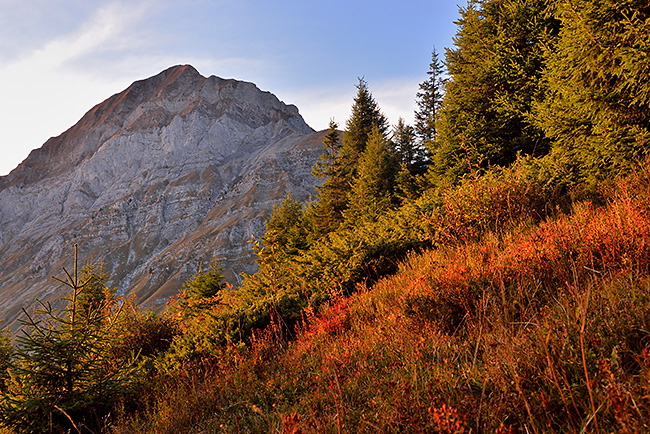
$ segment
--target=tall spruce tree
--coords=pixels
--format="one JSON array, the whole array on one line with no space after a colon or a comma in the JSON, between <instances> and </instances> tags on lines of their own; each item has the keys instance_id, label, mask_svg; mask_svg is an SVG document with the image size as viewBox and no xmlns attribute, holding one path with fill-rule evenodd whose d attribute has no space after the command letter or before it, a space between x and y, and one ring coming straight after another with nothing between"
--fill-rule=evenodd
<instances>
[{"instance_id":1,"label":"tall spruce tree","mask_svg":"<svg viewBox=\"0 0 650 434\"><path fill-rule=\"evenodd\" d=\"M314 175L325 179L318 189L319 197L318 202L307 209L306 214L318 236L338 228L344 219L343 215L349 204L351 187L356 180L360 156L364 153L373 128L377 128L380 133L384 136L388 128L387 118L381 112L364 79L360 78L357 87L357 94L354 99L351 116L346 123L342 144L339 144L337 126L332 120L330 124L330 128L324 140L326 151L321 160L314 168Z\"/></svg>"},{"instance_id":2,"label":"tall spruce tree","mask_svg":"<svg viewBox=\"0 0 650 434\"><path fill-rule=\"evenodd\" d=\"M429 149L429 152L435 152L434 142L436 135L436 129L435 124L442 104L444 93L444 73L443 66L438 57L438 54L434 46L430 65L427 72L428 78L419 85L419 90L416 96L416 101L418 109L415 113L415 131L423 146Z\"/></svg>"},{"instance_id":3,"label":"tall spruce tree","mask_svg":"<svg viewBox=\"0 0 650 434\"><path fill-rule=\"evenodd\" d=\"M321 156L321 160L313 167L312 172L315 177L323 179L321 185L317 186L318 196L318 201L307 209L317 235L321 235L336 229L342 221L342 212L346 207L349 188L349 181L340 155L341 143L337 124L332 118L329 125L329 129L323 141L325 152Z\"/></svg>"},{"instance_id":4,"label":"tall spruce tree","mask_svg":"<svg viewBox=\"0 0 650 434\"><path fill-rule=\"evenodd\" d=\"M391 143L378 126L374 125L372 129L365 148L359 159L358 170L351 189L348 202L349 206L345 213L346 221L354 225L366 221L374 219L389 208L392 202L392 193L399 164Z\"/></svg>"},{"instance_id":5,"label":"tall spruce tree","mask_svg":"<svg viewBox=\"0 0 650 434\"><path fill-rule=\"evenodd\" d=\"M550 53L545 78L548 96L538 107L538 122L548 136L555 140L557 153L579 166L579 171L591 177L598 178L631 170L638 159L648 154L648 145L650 137L650 37L650 3L646 0L586 0L578 2L565 0L557 0L556 16L563 24L558 41Z\"/></svg>"},{"instance_id":6,"label":"tall spruce tree","mask_svg":"<svg viewBox=\"0 0 650 434\"><path fill-rule=\"evenodd\" d=\"M415 129L411 126L405 123L404 119L400 117L397 124L393 127L392 142L400 164L404 164L411 174L418 174L423 172L426 168L427 154L426 149L417 142Z\"/></svg>"},{"instance_id":7,"label":"tall spruce tree","mask_svg":"<svg viewBox=\"0 0 650 434\"><path fill-rule=\"evenodd\" d=\"M551 0L530 1L520 0L470 0L467 6L460 11L461 17L457 22L459 29L454 39L455 48L446 50L446 64L450 77L445 87L445 97L436 128L437 140L433 164L433 178L454 180L468 172L492 165L506 165L515 160L518 153L539 155L548 151L548 143L542 131L532 121L532 107L534 102L543 98L541 79L544 63L544 49L557 31L558 23L546 14Z\"/></svg>"},{"instance_id":8,"label":"tall spruce tree","mask_svg":"<svg viewBox=\"0 0 650 434\"><path fill-rule=\"evenodd\" d=\"M388 120L380 110L370 91L366 82L363 78L359 78L359 82L357 86L358 92L354 99L351 116L346 122L346 129L344 133L342 152L343 161L350 171L351 179L353 178L356 171L355 167L360 155L364 150L370 134L375 125L383 135L388 129Z\"/></svg>"}]
</instances>

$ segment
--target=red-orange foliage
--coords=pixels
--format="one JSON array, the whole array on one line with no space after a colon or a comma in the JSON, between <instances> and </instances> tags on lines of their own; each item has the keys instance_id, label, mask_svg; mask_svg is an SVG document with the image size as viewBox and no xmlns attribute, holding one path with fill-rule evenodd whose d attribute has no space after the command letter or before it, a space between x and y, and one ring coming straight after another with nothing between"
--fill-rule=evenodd
<instances>
[{"instance_id":1,"label":"red-orange foliage","mask_svg":"<svg viewBox=\"0 0 650 434\"><path fill-rule=\"evenodd\" d=\"M411 283L414 296L425 296L434 298L436 308L441 308L440 304L461 310L456 315L463 315L474 310L480 294L477 288L491 287L498 294L521 286L522 282L536 281L544 289L537 297L553 296L558 288L570 286L576 281L605 275L614 276L620 273L642 273L650 270L650 203L645 196L633 195L624 190L611 199L607 205L598 208L590 203L575 204L573 213L543 223L531 229L523 229L521 233L487 237L479 243L465 243L452 248L432 252L431 262L436 264L428 275L420 277Z\"/></svg>"}]
</instances>

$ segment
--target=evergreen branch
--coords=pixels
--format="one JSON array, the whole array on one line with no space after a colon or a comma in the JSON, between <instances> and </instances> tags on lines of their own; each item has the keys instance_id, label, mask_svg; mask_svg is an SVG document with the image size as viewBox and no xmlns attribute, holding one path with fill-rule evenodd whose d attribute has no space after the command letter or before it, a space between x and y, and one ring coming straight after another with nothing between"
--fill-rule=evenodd
<instances>
[{"instance_id":1,"label":"evergreen branch","mask_svg":"<svg viewBox=\"0 0 650 434\"><path fill-rule=\"evenodd\" d=\"M62 269L66 275L69 283L62 282L66 285L73 289L76 287L76 281L66 269L65 267L62 267Z\"/></svg>"},{"instance_id":2,"label":"evergreen branch","mask_svg":"<svg viewBox=\"0 0 650 434\"><path fill-rule=\"evenodd\" d=\"M71 285L67 282L54 276L51 276L51 278L67 286L69 286ZM65 272L65 267L64 270ZM67 275L67 272L66 273Z\"/></svg>"}]
</instances>

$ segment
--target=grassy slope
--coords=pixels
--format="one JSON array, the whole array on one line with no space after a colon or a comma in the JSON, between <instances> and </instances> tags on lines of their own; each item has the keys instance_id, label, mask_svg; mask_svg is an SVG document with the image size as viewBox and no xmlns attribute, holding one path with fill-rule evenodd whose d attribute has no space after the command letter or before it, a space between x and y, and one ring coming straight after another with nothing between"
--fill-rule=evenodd
<instances>
[{"instance_id":1,"label":"grassy slope","mask_svg":"<svg viewBox=\"0 0 650 434\"><path fill-rule=\"evenodd\" d=\"M291 342L282 340L280 327L271 327L256 336L251 348L231 347L204 363L202 371L189 367L174 375L159 378L152 404L139 416L113 426L115 433L142 432L441 432L646 432L650 431L650 172L617 182L602 194L604 205L574 204L572 211L538 224L519 224L505 232L490 231L484 236L454 243L407 258L397 274L335 302L318 317L306 310L298 339Z\"/></svg>"}]
</instances>

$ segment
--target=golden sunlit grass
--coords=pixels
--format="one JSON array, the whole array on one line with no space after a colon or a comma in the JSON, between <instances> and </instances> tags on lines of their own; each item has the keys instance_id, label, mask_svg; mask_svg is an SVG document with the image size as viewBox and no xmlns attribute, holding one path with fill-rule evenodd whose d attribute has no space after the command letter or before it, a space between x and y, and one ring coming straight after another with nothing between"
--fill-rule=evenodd
<instances>
[{"instance_id":1,"label":"golden sunlit grass","mask_svg":"<svg viewBox=\"0 0 650 434\"><path fill-rule=\"evenodd\" d=\"M604 193L607 203L601 208L589 203L575 203L571 213L534 225L521 221L506 232L492 231L480 238L448 244L420 255L411 254L397 274L368 287L361 285L351 297L334 299L319 315L307 308L295 340L285 341L277 323L255 334L250 347L226 347L199 368L189 365L170 377L157 379L150 404L141 415L114 427L114 433L157 432L283 432L287 433L356 432L498 433L595 432L641 433L650 431L650 182L648 172L620 182Z\"/></svg>"}]
</instances>

